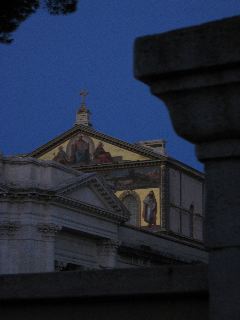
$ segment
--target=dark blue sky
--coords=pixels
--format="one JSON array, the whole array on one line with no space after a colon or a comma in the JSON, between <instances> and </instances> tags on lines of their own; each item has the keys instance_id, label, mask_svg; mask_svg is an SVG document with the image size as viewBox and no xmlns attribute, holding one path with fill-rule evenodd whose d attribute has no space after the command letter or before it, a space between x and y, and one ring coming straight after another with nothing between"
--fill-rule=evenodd
<instances>
[{"instance_id":1,"label":"dark blue sky","mask_svg":"<svg viewBox=\"0 0 240 320\"><path fill-rule=\"evenodd\" d=\"M133 78L133 41L138 36L162 32L240 14L240 0L235 0L80 0L77 13L63 17L52 16L41 10L25 22L14 35L15 43L9 46L0 45L1 88L0 93L1 108L0 127L0 149L6 154L12 154L29 152L73 126L75 119L75 113L80 103L79 90L85 87L89 92L87 103L92 113L92 121L95 129L120 139L132 142L143 140L162 138L167 139L167 150L170 155L198 169L202 168L195 158L192 145L177 137L170 122L167 111L163 104L149 93L148 88Z\"/></svg>"}]
</instances>

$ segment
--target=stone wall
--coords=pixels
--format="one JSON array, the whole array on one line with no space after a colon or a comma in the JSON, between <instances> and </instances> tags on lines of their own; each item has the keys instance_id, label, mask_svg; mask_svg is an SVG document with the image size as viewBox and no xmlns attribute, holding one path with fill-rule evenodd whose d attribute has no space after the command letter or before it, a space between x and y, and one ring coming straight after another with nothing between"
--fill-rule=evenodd
<instances>
[{"instance_id":1,"label":"stone wall","mask_svg":"<svg viewBox=\"0 0 240 320\"><path fill-rule=\"evenodd\" d=\"M166 320L199 320L208 320L208 301L206 268L197 266L177 266L173 267L145 268L118 270L71 272L30 275L0 276L0 296L1 316L6 320L24 319L29 320L33 318L37 320L65 319L78 320L103 320L110 319L121 320L125 318L133 320L152 320L160 318Z\"/></svg>"},{"instance_id":2,"label":"stone wall","mask_svg":"<svg viewBox=\"0 0 240 320\"><path fill-rule=\"evenodd\" d=\"M203 233L202 229L203 221L204 207L203 209L204 189L204 181L191 176L184 172L179 169L173 168L169 168L169 193L170 197L169 226L169 230L188 237L193 237L193 238L201 241L203 238Z\"/></svg>"}]
</instances>

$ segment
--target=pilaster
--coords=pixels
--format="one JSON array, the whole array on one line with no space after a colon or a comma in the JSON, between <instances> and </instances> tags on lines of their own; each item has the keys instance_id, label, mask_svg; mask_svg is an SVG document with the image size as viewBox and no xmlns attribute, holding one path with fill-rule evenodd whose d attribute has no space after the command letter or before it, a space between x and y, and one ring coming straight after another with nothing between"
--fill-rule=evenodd
<instances>
[{"instance_id":1,"label":"pilaster","mask_svg":"<svg viewBox=\"0 0 240 320\"><path fill-rule=\"evenodd\" d=\"M7 220L0 221L0 274L28 273L49 272L54 271L54 257L55 237L56 233L60 230L59 226L51 224L43 224L35 225L30 223Z\"/></svg>"},{"instance_id":2,"label":"pilaster","mask_svg":"<svg viewBox=\"0 0 240 320\"><path fill-rule=\"evenodd\" d=\"M38 264L38 268L43 270L40 272L53 272L55 269L55 238L57 233L61 230L60 226L53 223L40 223L36 225L37 236L39 240L38 250L39 252L38 254L42 256L41 260L38 255L38 257L40 264Z\"/></svg>"},{"instance_id":3,"label":"pilaster","mask_svg":"<svg viewBox=\"0 0 240 320\"><path fill-rule=\"evenodd\" d=\"M98 242L98 259L99 267L102 268L114 268L116 265L117 259L118 249L120 245L120 242L116 240L108 239L104 239Z\"/></svg>"}]
</instances>

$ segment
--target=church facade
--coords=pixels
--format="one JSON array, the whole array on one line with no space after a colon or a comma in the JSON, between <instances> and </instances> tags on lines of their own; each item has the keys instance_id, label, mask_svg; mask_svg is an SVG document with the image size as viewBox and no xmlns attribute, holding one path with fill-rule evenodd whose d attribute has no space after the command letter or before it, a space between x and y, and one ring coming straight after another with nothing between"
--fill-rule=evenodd
<instances>
[{"instance_id":1,"label":"church facade","mask_svg":"<svg viewBox=\"0 0 240 320\"><path fill-rule=\"evenodd\" d=\"M126 208L111 190L103 178L95 173L84 173L53 161L40 160L26 157L0 157L0 274L52 272L56 271L113 268L147 267L165 264L194 263L207 263L207 254L201 244L187 240L183 241L167 235L161 234L157 235L128 224L130 214Z\"/></svg>"},{"instance_id":2,"label":"church facade","mask_svg":"<svg viewBox=\"0 0 240 320\"><path fill-rule=\"evenodd\" d=\"M77 113L76 122L74 127L27 155L42 160L52 160L86 173L95 172L104 178L116 195L128 209L131 214L128 224L136 227L156 233L163 233L173 235L177 237L191 239L195 241L202 241L202 228L204 216L204 174L166 155L164 140L142 141L134 145L106 135L93 129L90 122L90 113L84 101Z\"/></svg>"},{"instance_id":3,"label":"church facade","mask_svg":"<svg viewBox=\"0 0 240 320\"><path fill-rule=\"evenodd\" d=\"M202 242L204 178L203 174L167 156L165 150L164 140L143 141L134 145L106 135L93 129L90 124L90 113L83 103L77 114L76 124L71 129L30 153L15 157L5 157L0 154L0 255L1 259L0 274L14 273L45 272L86 269L117 268L152 266L180 263L207 263L208 258Z\"/></svg>"}]
</instances>

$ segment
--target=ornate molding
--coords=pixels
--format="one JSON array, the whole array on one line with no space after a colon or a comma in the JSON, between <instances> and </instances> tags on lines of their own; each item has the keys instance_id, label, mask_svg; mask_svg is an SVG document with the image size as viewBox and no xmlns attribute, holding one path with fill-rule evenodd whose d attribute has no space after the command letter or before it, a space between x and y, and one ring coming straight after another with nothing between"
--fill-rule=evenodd
<instances>
[{"instance_id":1,"label":"ornate molding","mask_svg":"<svg viewBox=\"0 0 240 320\"><path fill-rule=\"evenodd\" d=\"M33 164L37 166L46 168L49 167L60 169L65 172L70 173L76 176L78 176L82 174L82 173L77 172L76 170L71 167L63 165L55 161L49 160L44 160L38 159L34 157L34 158L30 156L26 155L18 155L20 156L16 156L4 157L3 161L4 165L5 163L12 164L17 164L21 165L26 164Z\"/></svg>"},{"instance_id":2,"label":"ornate molding","mask_svg":"<svg viewBox=\"0 0 240 320\"><path fill-rule=\"evenodd\" d=\"M129 161L114 163L106 163L94 165L79 165L71 166L77 170L82 170L88 172L103 171L107 171L113 169L120 169L136 167L143 167L150 166L148 167L154 166L158 166L164 161L165 163L166 159L157 159L152 160L145 160Z\"/></svg>"},{"instance_id":3,"label":"ornate molding","mask_svg":"<svg viewBox=\"0 0 240 320\"><path fill-rule=\"evenodd\" d=\"M22 201L22 202L31 201L47 202L63 206L77 210L83 210L86 214L99 215L105 218L109 219L114 220L119 223L127 222L129 216L124 211L120 204L119 205L110 197L107 202L112 206L112 211L106 210L84 202L72 199L60 194L59 195L53 190L31 189L33 188L27 189L12 188L6 192L0 192L0 202L3 201L17 202ZM101 192L99 191L103 196L107 197L107 192L103 187Z\"/></svg>"},{"instance_id":4,"label":"ornate molding","mask_svg":"<svg viewBox=\"0 0 240 320\"><path fill-rule=\"evenodd\" d=\"M120 169L136 168L143 167L149 167L160 166L167 163L167 164L171 165L172 168L179 169L189 175L199 180L200 181L204 181L205 177L204 173L201 172L175 159L169 157L165 157L165 159L151 160L130 161L115 163L104 164L98 165L76 165L71 167L77 170L85 172L94 172L107 173L108 171Z\"/></svg>"},{"instance_id":5,"label":"ornate molding","mask_svg":"<svg viewBox=\"0 0 240 320\"><path fill-rule=\"evenodd\" d=\"M121 223L125 222L128 220L128 216L124 215L120 215L116 213L107 210L82 202L72 199L65 197L56 196L52 201L52 203L60 203L63 205L67 207L74 208L78 210L80 209L84 210L86 214L90 214L95 215L97 214L103 217L111 220L115 220L116 222Z\"/></svg>"},{"instance_id":6,"label":"ornate molding","mask_svg":"<svg viewBox=\"0 0 240 320\"><path fill-rule=\"evenodd\" d=\"M83 173L85 174L80 174L82 175L76 178L75 176L73 179L71 179L66 181L62 184L61 184L56 188L54 189L56 193L61 194L65 194L76 190L83 185L88 182L92 181L96 181L96 174L94 173Z\"/></svg>"}]
</instances>

